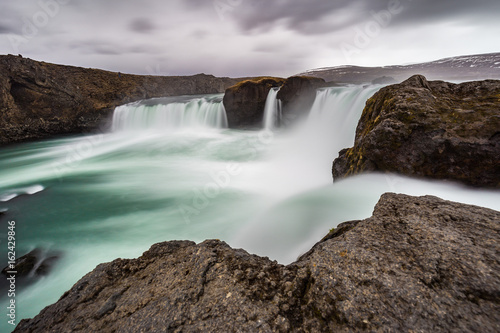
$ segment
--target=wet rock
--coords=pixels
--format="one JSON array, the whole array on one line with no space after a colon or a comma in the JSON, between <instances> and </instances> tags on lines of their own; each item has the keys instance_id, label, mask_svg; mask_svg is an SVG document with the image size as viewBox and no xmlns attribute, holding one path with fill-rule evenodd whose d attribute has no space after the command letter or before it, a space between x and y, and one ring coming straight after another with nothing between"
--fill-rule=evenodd
<instances>
[{"instance_id":1,"label":"wet rock","mask_svg":"<svg viewBox=\"0 0 500 333\"><path fill-rule=\"evenodd\" d=\"M49 251L37 248L16 259L14 264L11 266L10 264L3 268L1 272L0 287L1 294L0 298L7 296L7 290L9 290L10 283L7 279L8 277L15 276L16 286L18 289L23 288L38 281L40 277L48 275L51 271L53 267L61 257L61 253L56 251Z\"/></svg>"},{"instance_id":2,"label":"wet rock","mask_svg":"<svg viewBox=\"0 0 500 333\"><path fill-rule=\"evenodd\" d=\"M226 89L223 101L228 120L228 124L230 128L244 128L261 127L265 105L268 93L274 87L279 87L284 83L285 79L281 78L267 77L260 78L242 81Z\"/></svg>"},{"instance_id":3,"label":"wet rock","mask_svg":"<svg viewBox=\"0 0 500 333\"><path fill-rule=\"evenodd\" d=\"M38 248L36 248L28 253L16 259L13 266L7 266L0 272L5 275L8 275L7 271L16 271L16 278L25 278L30 276L34 276L34 277L48 274L50 270L60 257L62 255L58 252L53 251L49 252Z\"/></svg>"},{"instance_id":4,"label":"wet rock","mask_svg":"<svg viewBox=\"0 0 500 333\"><path fill-rule=\"evenodd\" d=\"M313 104L316 96L316 89L326 86L326 82L322 79L318 78L303 76L292 76L294 77L287 78L276 97L282 101L282 120L284 125L293 124L298 117L307 116L309 111Z\"/></svg>"},{"instance_id":5,"label":"wet rock","mask_svg":"<svg viewBox=\"0 0 500 333\"><path fill-rule=\"evenodd\" d=\"M500 212L479 207L456 203L429 196L419 197L384 193L369 219L341 224L294 263L284 266L265 258L252 255L240 249L232 249L222 241L210 240L197 244L187 241L174 241L155 244L138 259L119 259L99 266L80 280L54 304L44 309L35 318L21 321L14 332L64 332L68 331L119 332L181 331L186 332L214 331L221 332L355 332L363 331L414 332L497 332L500 319L500 238Z\"/></svg>"},{"instance_id":6,"label":"wet rock","mask_svg":"<svg viewBox=\"0 0 500 333\"><path fill-rule=\"evenodd\" d=\"M357 127L354 147L341 151L332 168L333 178L338 179L361 172L374 171L387 171L412 176L454 180L474 186L500 187L500 121L500 80L489 80L454 84L441 81L427 81L422 75L416 75L402 83L383 88L368 100Z\"/></svg>"},{"instance_id":7,"label":"wet rock","mask_svg":"<svg viewBox=\"0 0 500 333\"><path fill-rule=\"evenodd\" d=\"M163 76L133 75L110 72L101 70L51 64L11 55L0 56L0 144L44 138L59 134L80 133L107 129L112 112L116 106L143 99L166 96L220 93L240 79L218 78L211 75L200 74L192 76Z\"/></svg>"},{"instance_id":8,"label":"wet rock","mask_svg":"<svg viewBox=\"0 0 500 333\"><path fill-rule=\"evenodd\" d=\"M226 90L223 102L225 107L228 119L229 128L260 128L263 124L264 111L267 97L271 88L277 87L281 87L278 93L277 98L281 100L283 109L282 113L283 117L281 125L286 125L294 122L294 120L303 115L307 115L309 110L313 103L316 95L316 89L326 85L325 81L319 78L300 76L296 76L285 79L281 78L267 77L242 81Z\"/></svg>"}]
</instances>

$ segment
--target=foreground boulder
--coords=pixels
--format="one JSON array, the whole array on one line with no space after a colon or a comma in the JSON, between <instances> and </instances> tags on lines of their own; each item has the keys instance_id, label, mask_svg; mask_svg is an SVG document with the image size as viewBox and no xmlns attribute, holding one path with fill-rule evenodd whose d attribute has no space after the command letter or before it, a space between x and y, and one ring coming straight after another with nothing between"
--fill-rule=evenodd
<instances>
[{"instance_id":1,"label":"foreground boulder","mask_svg":"<svg viewBox=\"0 0 500 333\"><path fill-rule=\"evenodd\" d=\"M334 161L332 170L334 179L366 171L386 171L415 176L455 180L469 185L478 186L500 187L500 80L490 80L454 84L441 81L427 81L424 76L416 75L402 83L383 88L368 100L357 127L354 147L340 151L338 158Z\"/></svg>"},{"instance_id":2,"label":"foreground boulder","mask_svg":"<svg viewBox=\"0 0 500 333\"><path fill-rule=\"evenodd\" d=\"M166 96L219 93L240 80L236 79L220 78L203 74L191 76L155 76L122 74L100 70L50 64L16 56L0 56L0 144L43 138L59 134L78 133L93 131L105 127L110 116L116 106L143 99Z\"/></svg>"},{"instance_id":3,"label":"foreground boulder","mask_svg":"<svg viewBox=\"0 0 500 333\"><path fill-rule=\"evenodd\" d=\"M264 332L356 332L360 331L417 332L498 332L500 327L500 212L478 207L445 201L431 196L417 197L384 193L369 219L342 223L293 264L284 266L268 259L249 254L243 250L233 249L223 242L212 240L197 244L187 241L174 241L155 244L138 259L119 259L99 266L80 280L54 304L44 309L33 319L21 320L15 332Z\"/></svg>"}]
</instances>

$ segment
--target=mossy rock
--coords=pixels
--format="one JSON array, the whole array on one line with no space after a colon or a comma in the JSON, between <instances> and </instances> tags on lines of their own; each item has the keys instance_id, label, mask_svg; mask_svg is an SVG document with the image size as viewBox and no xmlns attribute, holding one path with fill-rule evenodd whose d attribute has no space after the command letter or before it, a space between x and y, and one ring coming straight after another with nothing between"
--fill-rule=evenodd
<instances>
[{"instance_id":1,"label":"mossy rock","mask_svg":"<svg viewBox=\"0 0 500 333\"><path fill-rule=\"evenodd\" d=\"M427 81L422 75L416 75L402 83L383 88L367 101L356 130L355 146L340 154L333 164L332 171L334 179L338 179L365 171L384 171L395 172L411 176L455 180L472 186L500 187L500 164L497 159L500 154L500 101L498 97L500 90L500 80L489 80L454 84L441 81Z\"/></svg>"}]
</instances>

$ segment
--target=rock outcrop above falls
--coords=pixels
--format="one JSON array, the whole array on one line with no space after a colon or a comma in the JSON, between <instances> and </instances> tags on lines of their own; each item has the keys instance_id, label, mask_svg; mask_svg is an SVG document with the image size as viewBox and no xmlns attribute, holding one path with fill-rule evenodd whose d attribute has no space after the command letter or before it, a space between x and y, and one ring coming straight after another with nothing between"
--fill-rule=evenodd
<instances>
[{"instance_id":1,"label":"rock outcrop above falls","mask_svg":"<svg viewBox=\"0 0 500 333\"><path fill-rule=\"evenodd\" d=\"M199 244L187 241L174 241L155 244L138 259L119 259L99 266L80 280L54 304L44 309L33 319L21 320L15 332L227 332L357 332L361 331L414 332L498 332L500 320L500 212L478 207L446 201L431 196L419 197L384 193L369 219L342 223L294 263L284 266L268 259L249 254L243 250L233 249L223 242L212 239Z\"/></svg>"},{"instance_id":2,"label":"rock outcrop above falls","mask_svg":"<svg viewBox=\"0 0 500 333\"><path fill-rule=\"evenodd\" d=\"M225 90L223 101L227 116L228 124L229 128L250 128L262 125L263 114L267 96L270 90L275 87L280 87L286 80L282 78L268 77L259 78L241 81Z\"/></svg>"},{"instance_id":3,"label":"rock outcrop above falls","mask_svg":"<svg viewBox=\"0 0 500 333\"><path fill-rule=\"evenodd\" d=\"M383 88L368 100L357 127L354 147L342 150L334 161L332 170L334 179L366 171L388 171L412 176L454 180L474 186L500 187L500 80L489 80L454 84L441 81L427 81L424 76L416 75L402 83Z\"/></svg>"},{"instance_id":4,"label":"rock outcrop above falls","mask_svg":"<svg viewBox=\"0 0 500 333\"><path fill-rule=\"evenodd\" d=\"M314 103L317 89L326 86L327 84L323 79L305 76L292 76L294 77L287 78L277 95L277 98L282 101L282 121L284 125L291 124L298 118L302 116L307 116L308 112Z\"/></svg>"},{"instance_id":5,"label":"rock outcrop above falls","mask_svg":"<svg viewBox=\"0 0 500 333\"><path fill-rule=\"evenodd\" d=\"M165 96L220 93L241 79L221 78L203 74L191 76L175 76L167 77L123 74L100 70L50 64L16 56L0 56L0 144L43 138L58 134L79 133L96 130L104 127L115 106L143 99Z\"/></svg>"},{"instance_id":6,"label":"rock outcrop above falls","mask_svg":"<svg viewBox=\"0 0 500 333\"><path fill-rule=\"evenodd\" d=\"M327 85L323 79L299 76L285 79L272 77L266 77L242 81L231 87L226 90L223 102L227 113L228 123L230 128L253 128L262 126L264 111L267 97L270 89L277 87L282 87L276 97L282 101L283 109L283 120L286 122L291 122L296 118L308 111L312 105L316 94L316 89Z\"/></svg>"}]
</instances>

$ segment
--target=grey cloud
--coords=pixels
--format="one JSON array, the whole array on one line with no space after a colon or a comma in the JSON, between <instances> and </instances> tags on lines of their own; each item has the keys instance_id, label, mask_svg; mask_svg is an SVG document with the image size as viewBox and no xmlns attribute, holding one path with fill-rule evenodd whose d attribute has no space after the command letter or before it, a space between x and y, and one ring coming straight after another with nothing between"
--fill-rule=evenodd
<instances>
[{"instance_id":1,"label":"grey cloud","mask_svg":"<svg viewBox=\"0 0 500 333\"><path fill-rule=\"evenodd\" d=\"M308 1L298 0L280 0L274 1L257 0L253 1L243 1L242 5L227 13L227 17L233 18L244 32L265 31L281 25L290 30L308 35L330 33L372 19L372 13L387 9L391 3L402 9L401 13L394 17L391 23L395 25L417 24L423 22L434 21L457 17L462 19L487 16L492 18L500 12L500 0L479 0L475 1L463 0L421 0L417 1L407 0L371 0L353 1L345 0L335 1L313 0ZM326 23L320 20L328 15L333 18ZM353 16L349 18L341 17L347 12ZM340 16L335 20L336 12ZM191 0L192 4L198 1Z\"/></svg>"},{"instance_id":2,"label":"grey cloud","mask_svg":"<svg viewBox=\"0 0 500 333\"><path fill-rule=\"evenodd\" d=\"M259 0L251 2L247 1L239 8L234 8L234 15L237 19L238 23L243 30L250 31L256 29L268 29L275 25L280 21L286 21L286 25L289 29L300 31L305 23L316 22L325 16L330 14L336 10L352 6L352 1L343 0L339 1L323 1L319 0L303 1L297 0L285 1L281 0L277 1L270 1Z\"/></svg>"},{"instance_id":3,"label":"grey cloud","mask_svg":"<svg viewBox=\"0 0 500 333\"><path fill-rule=\"evenodd\" d=\"M0 24L0 34L4 34L15 33L16 31L17 30L13 29L10 27L6 25L2 24Z\"/></svg>"},{"instance_id":4,"label":"grey cloud","mask_svg":"<svg viewBox=\"0 0 500 333\"><path fill-rule=\"evenodd\" d=\"M200 29L193 31L191 34L192 37L196 39L200 40L204 39L210 35L208 31L204 30L198 30Z\"/></svg>"},{"instance_id":5,"label":"grey cloud","mask_svg":"<svg viewBox=\"0 0 500 333\"><path fill-rule=\"evenodd\" d=\"M90 40L79 41L75 41L69 45L69 49L74 50L86 54L109 55L116 55L139 54L145 54L149 55L162 53L160 52L163 51L154 46L141 44L122 45L110 40L96 39L88 39Z\"/></svg>"},{"instance_id":6,"label":"grey cloud","mask_svg":"<svg viewBox=\"0 0 500 333\"><path fill-rule=\"evenodd\" d=\"M90 52L94 54L109 55L118 55L122 53L110 46L101 45L99 46L95 46L89 50Z\"/></svg>"},{"instance_id":7,"label":"grey cloud","mask_svg":"<svg viewBox=\"0 0 500 333\"><path fill-rule=\"evenodd\" d=\"M116 45L111 42L102 40L87 40L85 41L75 41L69 45L69 49L76 50L84 54L90 54L111 55L116 55L124 53L127 48Z\"/></svg>"},{"instance_id":8,"label":"grey cloud","mask_svg":"<svg viewBox=\"0 0 500 333\"><path fill-rule=\"evenodd\" d=\"M0 20L0 34L20 34L22 25L24 24L22 20L22 14L11 2L7 5L0 6L0 11L1 15Z\"/></svg>"},{"instance_id":9,"label":"grey cloud","mask_svg":"<svg viewBox=\"0 0 500 333\"><path fill-rule=\"evenodd\" d=\"M431 0L422 0L418 1L404 0L400 0L405 9L401 16L401 18L407 21L424 21L432 19L441 19L450 17L454 17L486 15L493 15L497 16L500 12L500 1L496 0L478 0L474 1L462 0L443 0L439 1Z\"/></svg>"},{"instance_id":10,"label":"grey cloud","mask_svg":"<svg viewBox=\"0 0 500 333\"><path fill-rule=\"evenodd\" d=\"M189 11L203 11L207 16L211 18L211 22L221 22L221 15L224 20L235 21L244 32L263 31L270 29L283 20L290 30L304 30L308 33L311 24L316 22L323 17L340 8L348 8L352 5L353 1L347 0L329 1L321 0L310 0L306 1L300 0L242 0L238 1L228 0L216 0L212 1L200 0L185 0L181 3L185 9ZM324 30L323 26L320 30Z\"/></svg>"},{"instance_id":11,"label":"grey cloud","mask_svg":"<svg viewBox=\"0 0 500 333\"><path fill-rule=\"evenodd\" d=\"M256 45L253 49L253 51L257 52L270 53L275 53L283 50L285 46L283 43L262 43L258 45Z\"/></svg>"},{"instance_id":12,"label":"grey cloud","mask_svg":"<svg viewBox=\"0 0 500 333\"><path fill-rule=\"evenodd\" d=\"M73 1L62 7L60 12L27 43L21 45L21 51L34 58L79 63L96 67L123 71L147 72L145 63L155 69L158 57L167 57L160 69L173 74L191 74L202 72L233 76L290 74L310 68L343 64L347 62L339 47L340 43L353 40L354 30L373 19L372 12L387 9L391 0L173 0L166 1L152 0L93 0ZM498 40L500 26L496 17L500 11L500 0L398 0L403 10L392 18L384 32L373 38L372 43L355 55L351 62L361 65L374 65L398 63L403 57L407 61L418 62L423 56L427 59L461 54L491 52ZM12 48L6 33L22 34L23 19L40 10L38 0L0 1L0 53L10 53ZM216 4L226 4L223 19L217 12ZM435 23L444 24L444 29L436 31ZM413 33L413 29L426 36L418 37ZM460 35L462 26L467 33Z\"/></svg>"},{"instance_id":13,"label":"grey cloud","mask_svg":"<svg viewBox=\"0 0 500 333\"><path fill-rule=\"evenodd\" d=\"M138 18L134 20L129 24L129 29L132 31L140 33L149 33L153 30L155 29L155 25L151 22L151 19L145 18Z\"/></svg>"}]
</instances>

